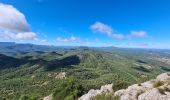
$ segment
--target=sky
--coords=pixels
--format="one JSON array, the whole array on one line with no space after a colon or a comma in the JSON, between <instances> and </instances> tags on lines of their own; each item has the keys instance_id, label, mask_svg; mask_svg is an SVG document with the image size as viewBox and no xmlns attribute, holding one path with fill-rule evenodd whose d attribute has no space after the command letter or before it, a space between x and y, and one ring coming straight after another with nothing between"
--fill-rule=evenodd
<instances>
[{"instance_id":1,"label":"sky","mask_svg":"<svg viewBox=\"0 0 170 100\"><path fill-rule=\"evenodd\" d=\"M84 46L103 47L110 46L134 48L159 48L170 49L170 0L0 0L0 41L3 42L31 43L45 45L68 46Z\"/></svg>"}]
</instances>

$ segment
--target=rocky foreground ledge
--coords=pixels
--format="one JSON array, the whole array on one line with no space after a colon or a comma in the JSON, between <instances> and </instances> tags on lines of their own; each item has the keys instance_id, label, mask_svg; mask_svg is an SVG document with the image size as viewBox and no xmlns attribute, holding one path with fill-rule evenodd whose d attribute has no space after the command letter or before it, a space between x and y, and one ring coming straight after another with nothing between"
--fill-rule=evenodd
<instances>
[{"instance_id":1,"label":"rocky foreground ledge","mask_svg":"<svg viewBox=\"0 0 170 100\"><path fill-rule=\"evenodd\" d=\"M156 79L151 80L143 83L137 84L133 84L135 85L130 86L126 89L119 90L113 93L113 96L117 96L121 99L119 100L170 100L170 72L166 73L164 73L157 76ZM94 97L103 93L113 92L115 90L112 90L112 84L108 84L106 85L101 87L101 89L96 90L92 89L86 94L85 94L78 99L80 100L92 100Z\"/></svg>"}]
</instances>

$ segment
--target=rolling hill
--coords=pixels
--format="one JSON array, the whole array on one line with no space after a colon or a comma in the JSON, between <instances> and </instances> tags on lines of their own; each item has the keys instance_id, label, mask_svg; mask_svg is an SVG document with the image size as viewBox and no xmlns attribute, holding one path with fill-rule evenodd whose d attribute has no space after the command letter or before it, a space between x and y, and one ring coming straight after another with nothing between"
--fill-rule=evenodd
<instances>
[{"instance_id":1,"label":"rolling hill","mask_svg":"<svg viewBox=\"0 0 170 100\"><path fill-rule=\"evenodd\" d=\"M153 78L157 75L164 72L170 71L170 51L168 50L139 49L133 49L110 47L64 47L46 46L42 46L30 44L3 43L0 43L1 50L0 51L0 81L0 96L2 99L13 100L36 100L43 99L45 96L52 95L54 100L73 100L77 99L82 95L86 93L91 89L96 89L103 85L112 83L114 91L125 88L135 83L140 83Z\"/></svg>"}]
</instances>

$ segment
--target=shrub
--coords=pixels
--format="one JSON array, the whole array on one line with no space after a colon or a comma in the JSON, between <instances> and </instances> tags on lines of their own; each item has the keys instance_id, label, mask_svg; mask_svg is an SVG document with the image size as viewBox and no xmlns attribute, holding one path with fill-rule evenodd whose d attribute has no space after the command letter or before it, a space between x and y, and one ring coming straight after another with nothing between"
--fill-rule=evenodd
<instances>
[{"instance_id":1,"label":"shrub","mask_svg":"<svg viewBox=\"0 0 170 100\"><path fill-rule=\"evenodd\" d=\"M29 96L22 95L19 100L37 100L37 97Z\"/></svg>"},{"instance_id":2,"label":"shrub","mask_svg":"<svg viewBox=\"0 0 170 100\"><path fill-rule=\"evenodd\" d=\"M115 91L122 89L128 88L127 87L131 84L129 82L123 81L118 81L114 83L113 84L112 90L113 89Z\"/></svg>"},{"instance_id":3,"label":"shrub","mask_svg":"<svg viewBox=\"0 0 170 100\"><path fill-rule=\"evenodd\" d=\"M165 82L160 81L156 81L153 86L156 87L162 86L164 83Z\"/></svg>"},{"instance_id":4,"label":"shrub","mask_svg":"<svg viewBox=\"0 0 170 100\"><path fill-rule=\"evenodd\" d=\"M78 98L78 97L82 95L83 89L81 85L80 84L79 80L75 79L68 79L68 80L61 85L62 86L57 87L53 94L53 99L56 100L74 100Z\"/></svg>"},{"instance_id":5,"label":"shrub","mask_svg":"<svg viewBox=\"0 0 170 100\"><path fill-rule=\"evenodd\" d=\"M92 98L92 100L119 100L119 97L117 96L113 96L115 95L111 92L112 93L106 93L100 94Z\"/></svg>"},{"instance_id":6,"label":"shrub","mask_svg":"<svg viewBox=\"0 0 170 100\"><path fill-rule=\"evenodd\" d=\"M162 88L157 88L159 92L163 95L165 94L165 90Z\"/></svg>"}]
</instances>

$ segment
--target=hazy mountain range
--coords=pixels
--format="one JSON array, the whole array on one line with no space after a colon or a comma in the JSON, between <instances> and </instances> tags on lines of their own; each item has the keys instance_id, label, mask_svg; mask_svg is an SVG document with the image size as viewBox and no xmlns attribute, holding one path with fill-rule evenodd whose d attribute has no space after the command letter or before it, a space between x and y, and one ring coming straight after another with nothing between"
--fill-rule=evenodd
<instances>
[{"instance_id":1,"label":"hazy mountain range","mask_svg":"<svg viewBox=\"0 0 170 100\"><path fill-rule=\"evenodd\" d=\"M52 95L54 100L73 100L77 99L81 96L86 93L91 89L96 89L103 85L112 83L114 91L125 88L130 85L136 83L140 83L155 77L157 75L164 72L170 71L170 50L138 49L119 48L113 47L64 47L48 46L29 44L6 43L2 42L0 45L0 81L0 96L2 99L19 100L36 100L43 99L45 96Z\"/></svg>"}]
</instances>

